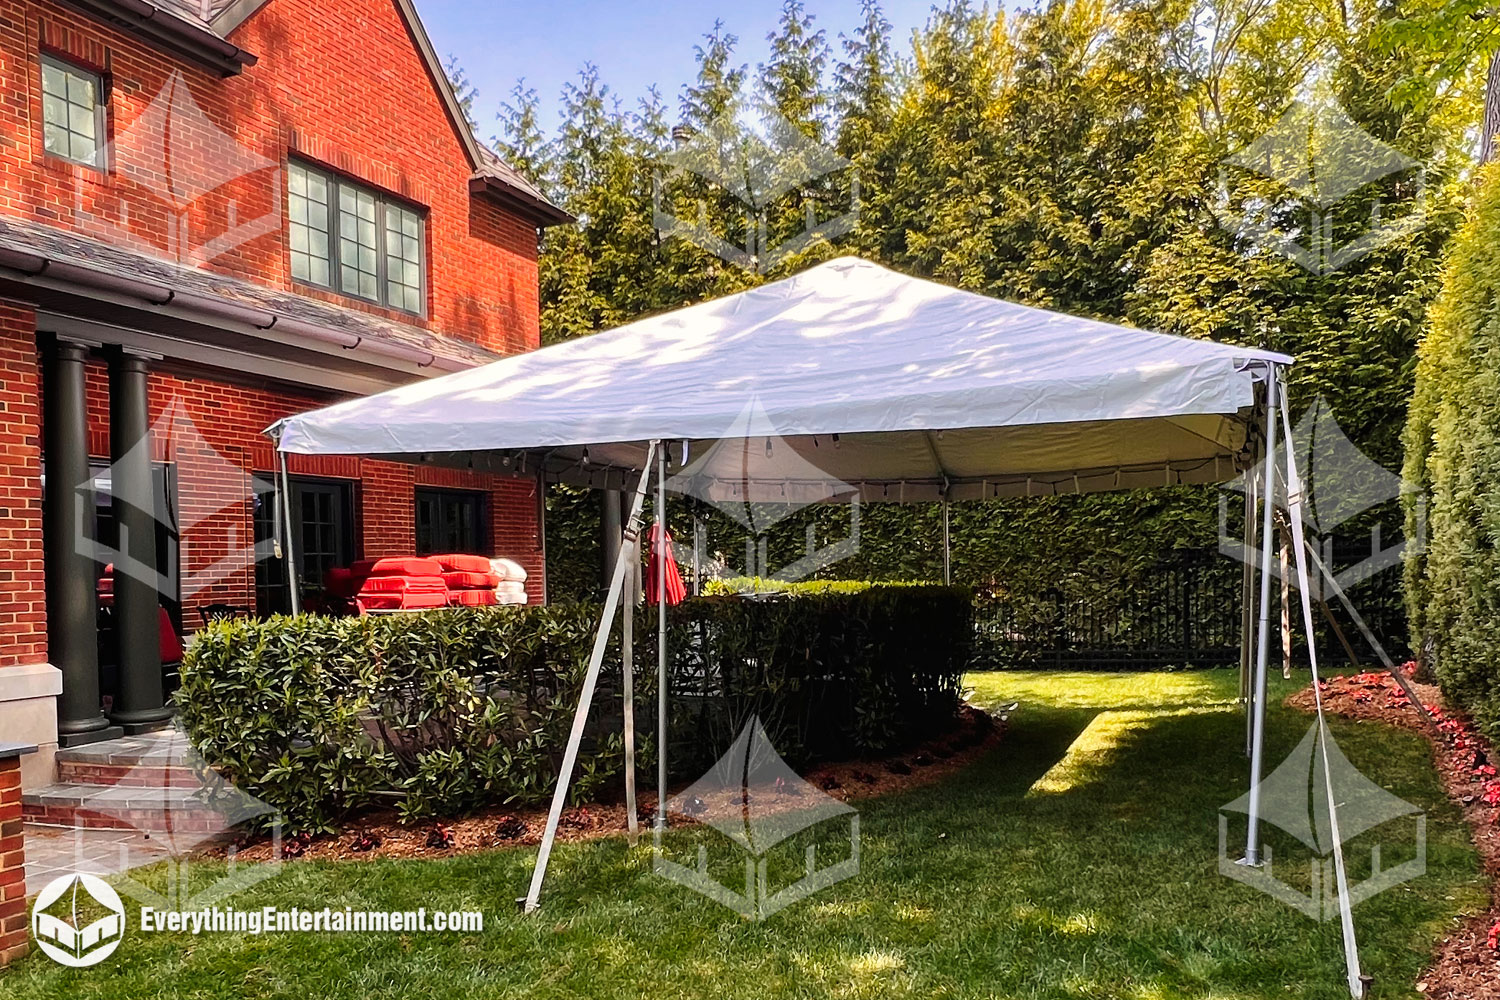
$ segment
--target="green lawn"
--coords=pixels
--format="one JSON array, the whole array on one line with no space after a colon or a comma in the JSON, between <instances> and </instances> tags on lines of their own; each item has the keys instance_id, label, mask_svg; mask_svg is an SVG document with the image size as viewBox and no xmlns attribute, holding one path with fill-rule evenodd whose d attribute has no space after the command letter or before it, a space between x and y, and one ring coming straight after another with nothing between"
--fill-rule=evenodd
<instances>
[{"instance_id":1,"label":"green lawn","mask_svg":"<svg viewBox=\"0 0 1500 1000\"><path fill-rule=\"evenodd\" d=\"M1243 717L1233 703L1236 675L1217 672L1177 674L979 674L969 678L979 704L1021 701L1004 743L981 764L940 785L861 805L861 872L757 924L651 873L649 845L630 850L622 838L558 848L542 914L521 918L511 901L524 892L534 850L510 850L434 862L292 863L280 876L233 899L236 906L484 909L486 930L469 936L419 935L142 935L133 927L116 954L96 970L68 971L35 954L0 976L0 996L29 998L256 997L631 998L961 997L966 998L1336 998L1345 996L1337 923L1319 924L1217 873L1217 809L1246 789ZM1334 731L1344 751L1365 774L1428 812L1428 869L1425 877L1383 893L1355 910L1366 969L1376 977L1375 997L1407 997L1437 938L1460 916L1481 908L1486 893L1457 811L1447 803L1419 738L1383 727L1337 723ZM1308 717L1277 707L1269 718L1272 765L1306 733Z\"/></svg>"}]
</instances>

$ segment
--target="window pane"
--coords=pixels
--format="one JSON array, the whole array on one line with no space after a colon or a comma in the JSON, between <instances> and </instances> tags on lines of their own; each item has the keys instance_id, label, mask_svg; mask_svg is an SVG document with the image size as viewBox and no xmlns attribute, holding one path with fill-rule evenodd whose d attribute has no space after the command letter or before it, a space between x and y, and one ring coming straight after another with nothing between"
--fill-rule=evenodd
<instances>
[{"instance_id":1,"label":"window pane","mask_svg":"<svg viewBox=\"0 0 1500 1000\"><path fill-rule=\"evenodd\" d=\"M99 139L98 130L100 108L98 104L100 89L97 76L88 71L67 66L45 56L42 65L44 148L49 153L92 165L98 164Z\"/></svg>"},{"instance_id":2,"label":"window pane","mask_svg":"<svg viewBox=\"0 0 1500 1000\"><path fill-rule=\"evenodd\" d=\"M65 97L67 92L66 74L60 67L44 62L42 67L43 77L43 90L45 94Z\"/></svg>"},{"instance_id":3,"label":"window pane","mask_svg":"<svg viewBox=\"0 0 1500 1000\"><path fill-rule=\"evenodd\" d=\"M396 206L386 206L386 249L387 299L392 306L414 312L422 312L420 218L415 212Z\"/></svg>"},{"instance_id":4,"label":"window pane","mask_svg":"<svg viewBox=\"0 0 1500 1000\"><path fill-rule=\"evenodd\" d=\"M327 198L328 194L327 180L313 169L294 163L289 168L288 196L289 212L289 237L293 278L325 286L329 285L327 260L329 243Z\"/></svg>"}]
</instances>

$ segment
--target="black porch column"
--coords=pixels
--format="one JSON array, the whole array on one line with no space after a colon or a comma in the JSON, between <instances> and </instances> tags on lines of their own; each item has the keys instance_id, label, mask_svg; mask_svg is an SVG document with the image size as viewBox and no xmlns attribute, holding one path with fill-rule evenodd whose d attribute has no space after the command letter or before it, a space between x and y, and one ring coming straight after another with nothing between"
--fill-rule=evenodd
<instances>
[{"instance_id":1,"label":"black porch column","mask_svg":"<svg viewBox=\"0 0 1500 1000\"><path fill-rule=\"evenodd\" d=\"M43 387L45 486L43 514L44 560L49 659L62 672L62 693L58 707L59 745L67 747L121 736L121 728L111 726L101 710L97 647L97 595L93 554L95 508L92 493L79 490L91 481L88 455L85 370L86 348L50 338L43 342Z\"/></svg>"},{"instance_id":2,"label":"black porch column","mask_svg":"<svg viewBox=\"0 0 1500 1000\"><path fill-rule=\"evenodd\" d=\"M112 507L119 536L117 558L113 575L115 630L118 643L119 683L111 718L131 734L160 728L171 716L164 699L159 633L155 509L150 439L147 367L145 359L114 349L109 354Z\"/></svg>"}]
</instances>

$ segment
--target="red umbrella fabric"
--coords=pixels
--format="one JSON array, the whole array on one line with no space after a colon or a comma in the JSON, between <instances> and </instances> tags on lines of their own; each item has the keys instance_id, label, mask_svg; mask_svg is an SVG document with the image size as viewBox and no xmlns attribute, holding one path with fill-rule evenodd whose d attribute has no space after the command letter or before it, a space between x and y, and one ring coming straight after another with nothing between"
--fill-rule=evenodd
<instances>
[{"instance_id":1,"label":"red umbrella fabric","mask_svg":"<svg viewBox=\"0 0 1500 1000\"><path fill-rule=\"evenodd\" d=\"M654 604L659 602L661 573L665 572L666 601L669 606L674 606L686 599L687 593L672 551L672 536L667 532L665 545L657 544L663 530L660 525L652 524L648 536L647 552L648 560L645 578L646 602Z\"/></svg>"}]
</instances>

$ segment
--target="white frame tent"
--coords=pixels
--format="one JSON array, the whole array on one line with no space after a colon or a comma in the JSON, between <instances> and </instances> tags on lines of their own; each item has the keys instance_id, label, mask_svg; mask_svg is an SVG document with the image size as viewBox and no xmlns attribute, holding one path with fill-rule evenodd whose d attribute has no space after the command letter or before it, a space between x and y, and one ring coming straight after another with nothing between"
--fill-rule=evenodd
<instances>
[{"instance_id":1,"label":"white frame tent","mask_svg":"<svg viewBox=\"0 0 1500 1000\"><path fill-rule=\"evenodd\" d=\"M657 518L664 515L670 456L680 443L679 477L689 456L709 453L719 441L748 441L727 472L710 462L688 468L694 493L707 499L804 503L854 495L864 502L929 502L1221 482L1262 465L1276 475L1277 439L1290 440L1291 424L1280 385L1287 355L1178 337L1030 308L912 278L856 258L839 258L787 279L554 346L283 420L268 430L280 452L363 455L635 492L524 908L535 911L611 629L639 549L644 499L655 471ZM1260 617L1246 692L1251 789L1246 864L1260 864L1258 787L1262 775L1276 484L1248 475L1246 548L1260 547ZM1302 497L1291 449L1284 449L1286 501L1313 677L1318 677L1301 514ZM1355 998L1363 991L1332 789L1328 791L1348 984ZM667 692L665 618L660 616L658 825L665 825ZM634 800L633 713L627 697L627 795Z\"/></svg>"}]
</instances>

